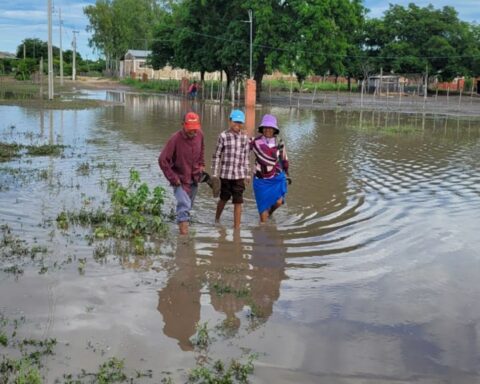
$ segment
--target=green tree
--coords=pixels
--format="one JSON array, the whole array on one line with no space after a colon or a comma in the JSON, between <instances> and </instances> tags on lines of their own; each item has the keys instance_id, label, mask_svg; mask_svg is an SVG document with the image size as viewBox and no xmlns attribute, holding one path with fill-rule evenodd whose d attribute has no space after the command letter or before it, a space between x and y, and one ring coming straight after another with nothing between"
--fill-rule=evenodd
<instances>
[{"instance_id":1,"label":"green tree","mask_svg":"<svg viewBox=\"0 0 480 384\"><path fill-rule=\"evenodd\" d=\"M28 38L23 40L21 44L17 46L16 57L23 59L25 52L25 57L33 59L38 63L42 56L45 61L48 56L48 43L41 40L37 38ZM55 46L52 46L52 50L53 56L59 56L59 48Z\"/></svg>"},{"instance_id":2,"label":"green tree","mask_svg":"<svg viewBox=\"0 0 480 384\"><path fill-rule=\"evenodd\" d=\"M92 32L92 36L89 40L89 43L96 51L105 55L107 69L114 71L118 71L119 60L124 56L128 49L143 49L148 48L148 43L151 42L153 35L153 27L157 22L161 13L161 10L156 0L97 0L95 4L84 7L84 13L90 21L86 31Z\"/></svg>"},{"instance_id":3,"label":"green tree","mask_svg":"<svg viewBox=\"0 0 480 384\"><path fill-rule=\"evenodd\" d=\"M364 10L360 0L331 0L327 2L319 0L307 2L299 0L285 1L262 0L248 1L233 0L227 2L219 0L184 0L172 6L171 13L162 19L156 29L152 60L155 67L160 67L168 63L173 66L202 71L223 70L227 75L227 82L239 77L246 77L249 72L249 26L247 22L249 8L254 11L253 72L259 91L264 74L279 69L289 72L295 72L300 80L313 73L324 73L329 70L340 74L344 69L343 60L351 44L359 44L352 37L352 31L357 31L361 26Z\"/></svg>"},{"instance_id":4,"label":"green tree","mask_svg":"<svg viewBox=\"0 0 480 384\"><path fill-rule=\"evenodd\" d=\"M424 73L428 67L429 74L433 74L442 79L448 80L458 75L468 75L475 71L475 62L474 58L479 52L479 40L475 33L475 27L458 19L458 15L455 9L447 6L442 9L435 9L432 5L422 8L410 3L407 7L392 4L386 12L383 19L371 21L367 26L367 37L365 41L365 46L371 57L375 57L378 66L383 67L384 71L390 71L398 73Z\"/></svg>"}]
</instances>

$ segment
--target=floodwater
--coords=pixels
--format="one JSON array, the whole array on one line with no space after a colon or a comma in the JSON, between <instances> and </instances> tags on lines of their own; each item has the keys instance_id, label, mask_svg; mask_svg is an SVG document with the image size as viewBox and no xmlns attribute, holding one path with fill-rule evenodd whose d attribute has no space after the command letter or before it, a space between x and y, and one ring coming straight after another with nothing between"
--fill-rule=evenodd
<instances>
[{"instance_id":1,"label":"floodwater","mask_svg":"<svg viewBox=\"0 0 480 384\"><path fill-rule=\"evenodd\" d=\"M207 324L213 338L207 356L227 360L257 353L252 383L440 383L480 383L480 240L478 234L480 219L480 119L380 112L308 111L271 107L249 111L249 132L265 112L277 115L289 155L293 182L289 189L286 206L279 209L270 223L260 227L251 190L247 191L240 233L232 231L232 205L227 205L220 225L214 225L215 202L207 185L202 185L197 198L191 237L182 240L174 224L158 255L145 256L109 254L101 263L92 258L96 244L85 239L88 229L74 227L65 232L57 228L54 220L61 211L99 205L106 197L103 180L113 172L124 182L133 166L150 185L168 188L167 213L174 205L172 194L157 165L158 153L170 135L180 127L181 115L192 107L202 116L208 166L218 133L226 127L230 108L189 102L170 97L98 92L89 95L124 104L83 111L43 111L0 105L0 142L67 144L64 157L24 157L0 164L0 224L8 224L14 234L31 243L49 247L42 263L50 268L40 275L37 263L26 263L23 275L16 276L0 271L0 313L10 318L26 317L21 333L36 338L55 337L58 342L55 356L44 357L44 374L50 384L64 373L95 372L100 363L113 356L125 359L126 371L153 369L153 378L139 378L136 382L158 383L166 375L181 383L200 356L191 343L196 323ZM91 171L85 175L76 170L88 161ZM39 171L46 171L47 177L37 177Z\"/></svg>"}]
</instances>

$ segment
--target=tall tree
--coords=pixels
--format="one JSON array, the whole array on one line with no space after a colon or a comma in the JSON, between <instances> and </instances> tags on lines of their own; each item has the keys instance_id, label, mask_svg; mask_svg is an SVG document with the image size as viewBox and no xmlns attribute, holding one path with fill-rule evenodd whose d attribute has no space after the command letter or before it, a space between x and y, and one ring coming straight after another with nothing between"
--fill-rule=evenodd
<instances>
[{"instance_id":1,"label":"tall tree","mask_svg":"<svg viewBox=\"0 0 480 384\"><path fill-rule=\"evenodd\" d=\"M25 57L33 59L38 62L42 56L45 60L48 55L48 43L37 38L28 38L24 39L20 45L18 45L16 54L17 58L23 58L25 52ZM53 45L52 49L54 57L59 55L59 48Z\"/></svg>"},{"instance_id":2,"label":"tall tree","mask_svg":"<svg viewBox=\"0 0 480 384\"><path fill-rule=\"evenodd\" d=\"M162 11L156 0L97 0L95 4L84 7L84 12L90 21L86 31L92 32L92 36L89 41L90 46L106 56L107 69L114 70L118 70L118 65L119 61L125 54L128 49L145 49L150 47L153 34L153 27L157 22Z\"/></svg>"},{"instance_id":3,"label":"tall tree","mask_svg":"<svg viewBox=\"0 0 480 384\"><path fill-rule=\"evenodd\" d=\"M479 43L470 24L459 20L456 10L452 7L445 7L441 9L436 9L431 5L423 8L411 3L407 7L392 4L385 13L384 18L370 23L369 35L365 44L368 51L377 58L378 65L385 70L400 73L425 73L427 66L429 74L434 74L443 79L448 80L458 75L470 74L474 69L472 65L475 54L478 50Z\"/></svg>"}]
</instances>

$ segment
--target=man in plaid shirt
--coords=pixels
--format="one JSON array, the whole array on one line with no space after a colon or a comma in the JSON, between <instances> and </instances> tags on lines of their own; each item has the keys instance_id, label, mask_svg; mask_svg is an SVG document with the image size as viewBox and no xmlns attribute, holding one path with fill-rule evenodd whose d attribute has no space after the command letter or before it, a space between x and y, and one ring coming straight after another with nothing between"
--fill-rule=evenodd
<instances>
[{"instance_id":1,"label":"man in plaid shirt","mask_svg":"<svg viewBox=\"0 0 480 384\"><path fill-rule=\"evenodd\" d=\"M215 220L218 223L225 206L231 197L234 205L234 228L239 229L240 227L243 199L243 193L245 189L245 180L248 184L250 180L249 159L249 138L242 132L245 121L245 116L243 112L239 110L233 110L230 115L229 120L229 129L221 133L218 138L216 148L212 158L212 169L213 177L220 177L221 186L220 189L220 199L217 205Z\"/></svg>"}]
</instances>

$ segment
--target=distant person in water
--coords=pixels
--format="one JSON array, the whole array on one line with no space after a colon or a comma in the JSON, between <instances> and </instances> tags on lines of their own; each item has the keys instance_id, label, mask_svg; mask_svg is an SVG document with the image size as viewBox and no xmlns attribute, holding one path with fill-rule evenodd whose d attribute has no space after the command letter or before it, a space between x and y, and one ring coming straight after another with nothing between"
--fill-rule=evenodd
<instances>
[{"instance_id":1,"label":"distant person in water","mask_svg":"<svg viewBox=\"0 0 480 384\"><path fill-rule=\"evenodd\" d=\"M292 181L288 176L289 163L285 146L282 140L278 135L280 131L278 125L276 117L267 113L263 117L260 125L258 129L259 135L251 140L250 147L255 156L255 172L253 180L253 188L261 223L266 222L276 209L278 209L285 201L285 196L287 192L287 181L289 185Z\"/></svg>"},{"instance_id":2,"label":"distant person in water","mask_svg":"<svg viewBox=\"0 0 480 384\"><path fill-rule=\"evenodd\" d=\"M182 235L188 234L189 228L190 213L198 188L198 184L204 176L205 163L204 158L204 141L199 116L193 112L189 112L184 117L182 125L182 129L172 135L159 155L158 163L165 176L172 186L174 190L174 194L177 202L176 209L177 222L179 226L179 230Z\"/></svg>"},{"instance_id":3,"label":"distant person in water","mask_svg":"<svg viewBox=\"0 0 480 384\"><path fill-rule=\"evenodd\" d=\"M192 81L194 82L189 86L188 93L189 97L193 99L196 98L198 90L198 86L196 81Z\"/></svg>"}]
</instances>

